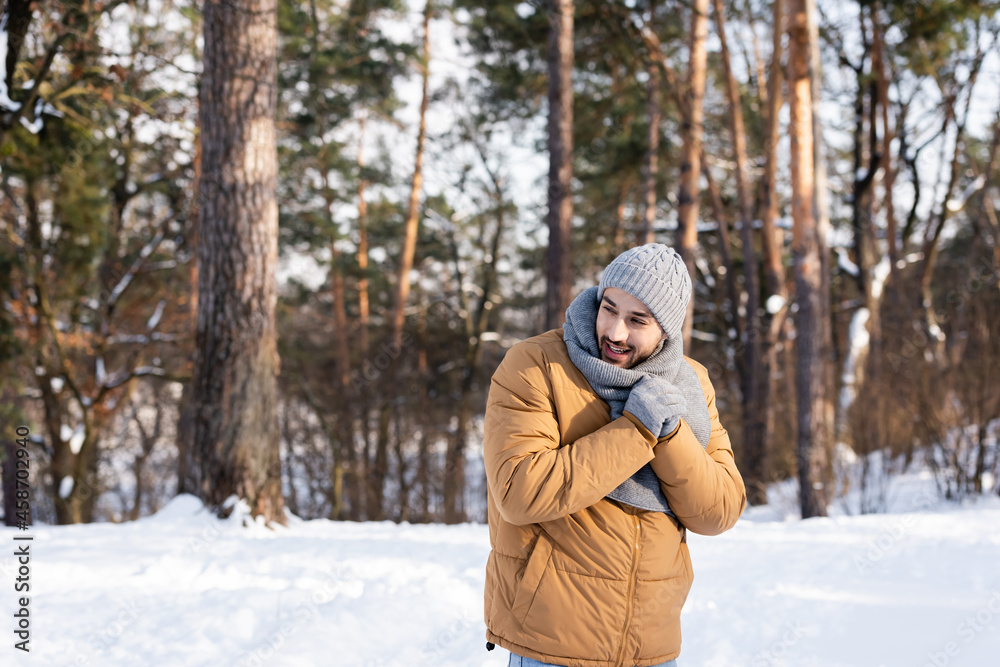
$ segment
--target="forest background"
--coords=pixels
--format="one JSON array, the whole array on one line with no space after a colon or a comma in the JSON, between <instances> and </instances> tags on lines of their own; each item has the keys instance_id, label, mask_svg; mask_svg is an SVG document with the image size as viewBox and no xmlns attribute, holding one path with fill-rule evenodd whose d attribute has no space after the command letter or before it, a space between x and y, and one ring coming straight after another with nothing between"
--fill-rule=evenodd
<instances>
[{"instance_id":1,"label":"forest background","mask_svg":"<svg viewBox=\"0 0 1000 667\"><path fill-rule=\"evenodd\" d=\"M752 504L764 503L769 482L798 478L802 516L821 516L853 490L849 513L884 510L894 476L911 465L926 465L948 499L1000 493L1000 226L997 221L1000 76L998 2L651 1L449 2L239 0L225 3L4 0L0 31L0 372L4 508L8 525L18 517L17 452L30 455L31 518L48 524L130 520L152 513L180 492L194 493L225 514L235 493L266 519L283 521L283 506L298 516L412 522L486 520L480 432L490 376L512 343L560 324L567 302L626 247L657 240L681 251L696 285L684 335L687 354L707 366Z\"/></svg>"}]
</instances>

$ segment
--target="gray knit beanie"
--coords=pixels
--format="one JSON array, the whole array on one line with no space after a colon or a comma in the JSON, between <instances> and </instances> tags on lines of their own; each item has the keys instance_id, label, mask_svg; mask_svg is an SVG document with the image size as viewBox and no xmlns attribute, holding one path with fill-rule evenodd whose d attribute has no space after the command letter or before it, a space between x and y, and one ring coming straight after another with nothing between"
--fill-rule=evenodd
<instances>
[{"instance_id":1,"label":"gray knit beanie","mask_svg":"<svg viewBox=\"0 0 1000 667\"><path fill-rule=\"evenodd\" d=\"M598 287L598 302L602 299L606 288L613 287L627 292L644 303L669 336L679 334L686 312L692 289L691 279L685 263L673 249L663 244L651 243L627 250L614 259L603 272Z\"/></svg>"}]
</instances>

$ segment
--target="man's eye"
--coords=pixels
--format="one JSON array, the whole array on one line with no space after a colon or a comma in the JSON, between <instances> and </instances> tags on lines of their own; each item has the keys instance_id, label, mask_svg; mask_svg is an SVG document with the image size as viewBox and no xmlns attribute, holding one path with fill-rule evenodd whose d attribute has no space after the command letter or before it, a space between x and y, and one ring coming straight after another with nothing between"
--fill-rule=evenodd
<instances>
[{"instance_id":1,"label":"man's eye","mask_svg":"<svg viewBox=\"0 0 1000 667\"><path fill-rule=\"evenodd\" d=\"M604 307L603 305L603 310L608 311L606 312L612 313L614 312L612 308L606 305Z\"/></svg>"},{"instance_id":2,"label":"man's eye","mask_svg":"<svg viewBox=\"0 0 1000 667\"><path fill-rule=\"evenodd\" d=\"M645 326L646 322L642 320L638 319L633 319L633 321L636 325L641 326Z\"/></svg>"}]
</instances>

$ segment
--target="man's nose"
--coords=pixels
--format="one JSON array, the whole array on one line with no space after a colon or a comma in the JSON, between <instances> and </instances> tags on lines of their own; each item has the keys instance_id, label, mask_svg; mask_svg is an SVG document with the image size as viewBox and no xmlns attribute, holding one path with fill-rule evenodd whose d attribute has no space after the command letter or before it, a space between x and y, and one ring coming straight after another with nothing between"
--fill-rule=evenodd
<instances>
[{"instance_id":1,"label":"man's nose","mask_svg":"<svg viewBox=\"0 0 1000 667\"><path fill-rule=\"evenodd\" d=\"M613 341L624 342L628 336L628 329L624 321L624 319L620 317L616 319L609 336Z\"/></svg>"}]
</instances>

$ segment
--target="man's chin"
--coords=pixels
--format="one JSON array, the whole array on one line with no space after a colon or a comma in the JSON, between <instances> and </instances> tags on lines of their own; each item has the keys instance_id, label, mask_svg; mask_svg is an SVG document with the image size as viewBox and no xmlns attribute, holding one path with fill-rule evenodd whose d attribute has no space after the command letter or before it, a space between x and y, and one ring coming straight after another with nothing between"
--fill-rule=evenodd
<instances>
[{"instance_id":1,"label":"man's chin","mask_svg":"<svg viewBox=\"0 0 1000 667\"><path fill-rule=\"evenodd\" d=\"M604 353L602 351L601 358L602 360L612 365L627 369L631 367L631 363L633 355L630 353L625 359L619 360L614 360L610 358Z\"/></svg>"}]
</instances>

